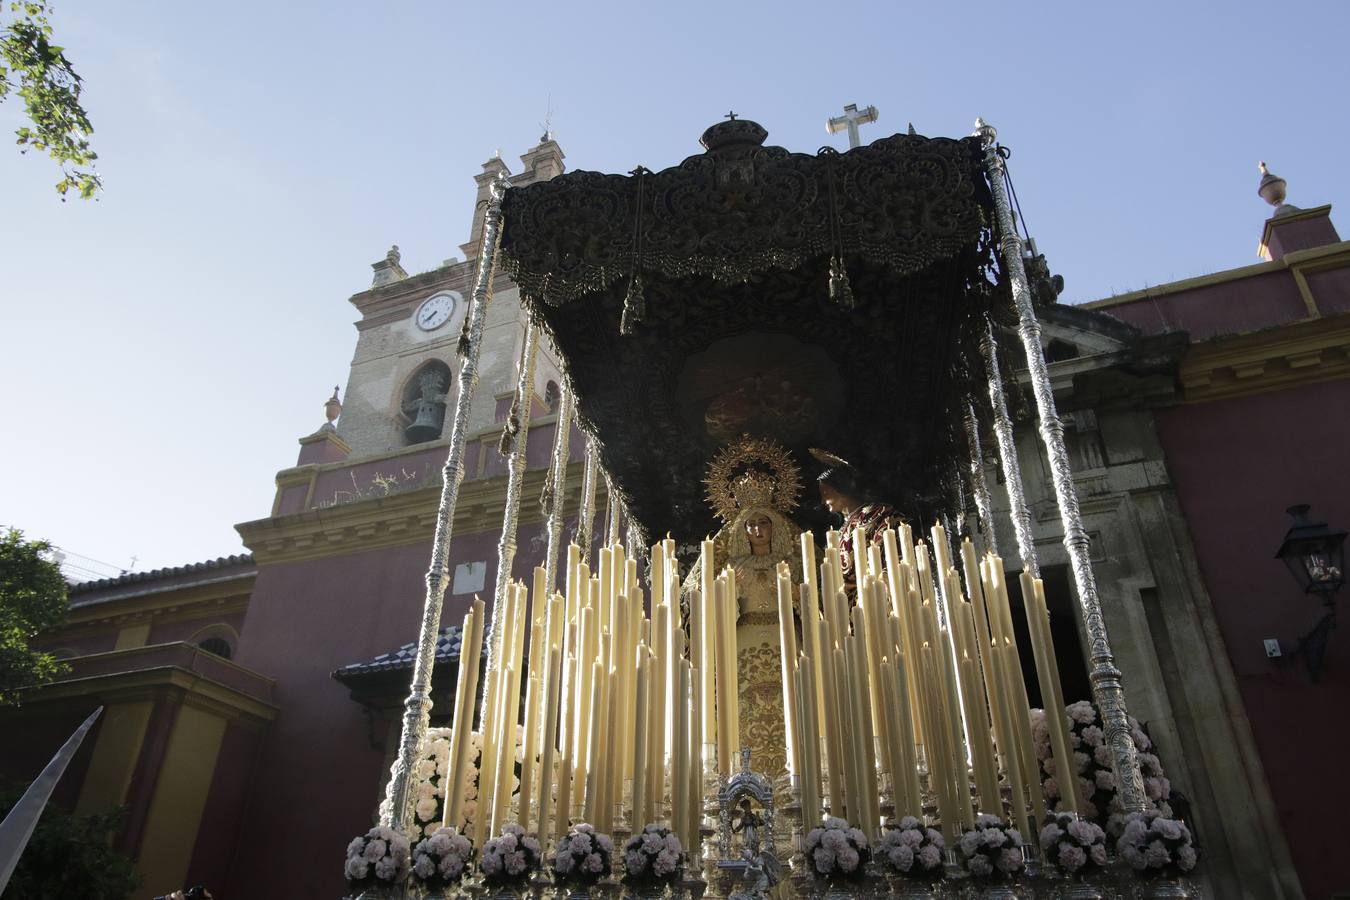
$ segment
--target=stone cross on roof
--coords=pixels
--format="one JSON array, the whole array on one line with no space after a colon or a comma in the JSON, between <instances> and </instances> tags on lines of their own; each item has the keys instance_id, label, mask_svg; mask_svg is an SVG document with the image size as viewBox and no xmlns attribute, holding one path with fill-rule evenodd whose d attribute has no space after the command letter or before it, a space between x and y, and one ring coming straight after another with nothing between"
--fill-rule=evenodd
<instances>
[{"instance_id":1,"label":"stone cross on roof","mask_svg":"<svg viewBox=\"0 0 1350 900\"><path fill-rule=\"evenodd\" d=\"M855 103L844 106L844 112L842 116L829 118L826 125L827 133L834 134L847 129L850 149L860 146L859 125L875 122L878 117L878 111L875 106L869 105L860 111Z\"/></svg>"}]
</instances>

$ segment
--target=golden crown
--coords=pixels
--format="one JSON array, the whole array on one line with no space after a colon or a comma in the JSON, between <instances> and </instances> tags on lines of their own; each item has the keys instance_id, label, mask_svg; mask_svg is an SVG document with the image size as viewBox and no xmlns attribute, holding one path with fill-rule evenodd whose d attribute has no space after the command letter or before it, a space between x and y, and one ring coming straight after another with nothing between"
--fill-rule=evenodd
<instances>
[{"instance_id":1,"label":"golden crown","mask_svg":"<svg viewBox=\"0 0 1350 900\"><path fill-rule=\"evenodd\" d=\"M706 480L708 500L722 521L731 522L740 512L755 508L770 508L787 515L795 508L801 489L800 472L786 448L771 439L750 437L745 435L723 448L710 463Z\"/></svg>"}]
</instances>

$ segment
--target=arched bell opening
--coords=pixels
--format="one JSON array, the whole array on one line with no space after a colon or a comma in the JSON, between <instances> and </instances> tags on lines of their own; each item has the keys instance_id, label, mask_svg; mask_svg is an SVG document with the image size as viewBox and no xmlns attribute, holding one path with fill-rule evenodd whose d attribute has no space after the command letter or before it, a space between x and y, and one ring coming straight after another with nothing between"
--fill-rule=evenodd
<instances>
[{"instance_id":1,"label":"arched bell opening","mask_svg":"<svg viewBox=\"0 0 1350 900\"><path fill-rule=\"evenodd\" d=\"M401 394L400 411L404 422L403 435L406 443L410 445L439 439L442 435L451 378L450 368L439 360L431 360L417 369L407 381Z\"/></svg>"}]
</instances>

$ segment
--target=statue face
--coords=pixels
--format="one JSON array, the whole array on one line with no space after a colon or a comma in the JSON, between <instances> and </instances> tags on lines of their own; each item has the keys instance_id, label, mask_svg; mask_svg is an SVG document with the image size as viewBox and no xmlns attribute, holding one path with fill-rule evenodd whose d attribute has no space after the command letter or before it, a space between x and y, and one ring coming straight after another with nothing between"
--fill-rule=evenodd
<instances>
[{"instance_id":1,"label":"statue face","mask_svg":"<svg viewBox=\"0 0 1350 900\"><path fill-rule=\"evenodd\" d=\"M768 515L760 515L749 518L745 523L746 534L753 554L759 555L769 552L771 541L772 521Z\"/></svg>"},{"instance_id":2,"label":"statue face","mask_svg":"<svg viewBox=\"0 0 1350 900\"><path fill-rule=\"evenodd\" d=\"M830 513L846 516L858 506L855 498L844 494L826 482L817 482L821 499Z\"/></svg>"}]
</instances>

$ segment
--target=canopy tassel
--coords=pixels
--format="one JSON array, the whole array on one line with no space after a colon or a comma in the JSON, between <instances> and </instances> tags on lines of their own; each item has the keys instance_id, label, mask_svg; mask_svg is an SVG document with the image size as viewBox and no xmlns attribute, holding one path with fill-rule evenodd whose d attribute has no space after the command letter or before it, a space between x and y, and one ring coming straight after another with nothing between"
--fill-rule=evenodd
<instances>
[{"instance_id":1,"label":"canopy tassel","mask_svg":"<svg viewBox=\"0 0 1350 900\"><path fill-rule=\"evenodd\" d=\"M632 335L636 324L644 320L646 312L646 304L640 272L635 271L630 280L630 284L624 300L624 306L620 326L620 332L624 335Z\"/></svg>"},{"instance_id":2,"label":"canopy tassel","mask_svg":"<svg viewBox=\"0 0 1350 900\"><path fill-rule=\"evenodd\" d=\"M831 258L829 273L829 297L842 308L848 310L854 309L855 305L853 293L848 275L840 256L836 255Z\"/></svg>"}]
</instances>

